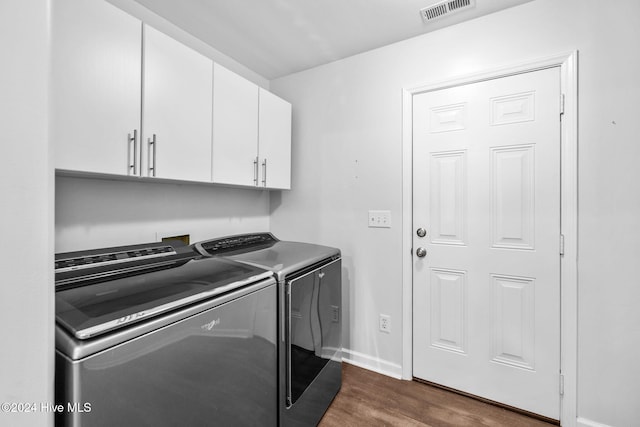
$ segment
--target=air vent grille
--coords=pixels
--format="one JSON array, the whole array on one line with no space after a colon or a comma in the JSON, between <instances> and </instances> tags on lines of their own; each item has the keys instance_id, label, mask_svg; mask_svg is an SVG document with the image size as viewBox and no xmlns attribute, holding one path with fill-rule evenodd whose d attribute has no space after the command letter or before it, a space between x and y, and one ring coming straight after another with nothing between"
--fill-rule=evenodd
<instances>
[{"instance_id":1,"label":"air vent grille","mask_svg":"<svg viewBox=\"0 0 640 427\"><path fill-rule=\"evenodd\" d=\"M454 0L448 2L448 9L451 11L461 8L468 7L470 6L470 0Z\"/></svg>"},{"instance_id":2,"label":"air vent grille","mask_svg":"<svg viewBox=\"0 0 640 427\"><path fill-rule=\"evenodd\" d=\"M424 8L420 10L420 14L425 22L429 22L442 17L450 15L455 12L470 8L475 6L475 0L445 0Z\"/></svg>"},{"instance_id":3,"label":"air vent grille","mask_svg":"<svg viewBox=\"0 0 640 427\"><path fill-rule=\"evenodd\" d=\"M433 7L431 7L421 10L423 17L423 19L431 20L439 17L444 15L448 13L448 10L445 4L440 4Z\"/></svg>"}]
</instances>

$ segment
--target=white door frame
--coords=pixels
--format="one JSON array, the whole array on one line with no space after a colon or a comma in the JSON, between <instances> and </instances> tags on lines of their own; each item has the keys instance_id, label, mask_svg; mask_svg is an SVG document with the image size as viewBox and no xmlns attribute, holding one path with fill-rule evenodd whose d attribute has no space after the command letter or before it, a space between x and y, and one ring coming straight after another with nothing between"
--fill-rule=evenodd
<instances>
[{"instance_id":1,"label":"white door frame","mask_svg":"<svg viewBox=\"0 0 640 427\"><path fill-rule=\"evenodd\" d=\"M561 357L560 366L562 374L558 390L562 390L560 420L562 425L571 427L576 425L577 411L577 296L578 180L578 114L577 69L578 51L570 52L499 68L450 80L413 86L403 89L403 179L402 237L403 259L403 358L402 378L409 380L413 377L412 353L413 317L412 290L413 273L412 264L412 214L413 210L412 131L413 122L412 105L413 95L436 90L555 67L559 67L561 74L561 92L564 96L564 112L561 125L561 232L564 237L564 253L561 257Z\"/></svg>"}]
</instances>

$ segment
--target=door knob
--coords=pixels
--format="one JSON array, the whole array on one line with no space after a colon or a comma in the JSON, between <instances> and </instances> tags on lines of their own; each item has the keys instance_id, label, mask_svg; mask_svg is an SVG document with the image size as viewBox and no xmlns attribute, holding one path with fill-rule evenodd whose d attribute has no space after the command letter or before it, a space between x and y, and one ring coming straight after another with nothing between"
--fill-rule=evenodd
<instances>
[{"instance_id":1,"label":"door knob","mask_svg":"<svg viewBox=\"0 0 640 427\"><path fill-rule=\"evenodd\" d=\"M416 255L421 258L426 256L427 252L428 251L424 248L420 247L416 250Z\"/></svg>"},{"instance_id":2,"label":"door knob","mask_svg":"<svg viewBox=\"0 0 640 427\"><path fill-rule=\"evenodd\" d=\"M418 228L416 231L418 237L425 237L427 233L425 228Z\"/></svg>"}]
</instances>

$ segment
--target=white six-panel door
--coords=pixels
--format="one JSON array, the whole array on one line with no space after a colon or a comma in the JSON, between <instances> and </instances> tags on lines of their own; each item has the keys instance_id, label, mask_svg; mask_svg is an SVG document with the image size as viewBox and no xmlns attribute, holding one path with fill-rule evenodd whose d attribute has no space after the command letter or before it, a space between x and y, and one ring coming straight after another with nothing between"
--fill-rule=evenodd
<instances>
[{"instance_id":1,"label":"white six-panel door","mask_svg":"<svg viewBox=\"0 0 640 427\"><path fill-rule=\"evenodd\" d=\"M560 315L560 75L558 67L423 93L413 97L413 276L413 373L416 377L555 419L559 419ZM421 238L415 231L423 227L427 234Z\"/></svg>"}]
</instances>

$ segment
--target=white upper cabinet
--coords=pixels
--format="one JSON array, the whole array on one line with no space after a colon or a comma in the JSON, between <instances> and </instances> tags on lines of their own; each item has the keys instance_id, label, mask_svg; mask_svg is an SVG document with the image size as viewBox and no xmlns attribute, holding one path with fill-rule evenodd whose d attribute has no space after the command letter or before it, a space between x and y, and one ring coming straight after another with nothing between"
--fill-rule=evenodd
<instances>
[{"instance_id":1,"label":"white upper cabinet","mask_svg":"<svg viewBox=\"0 0 640 427\"><path fill-rule=\"evenodd\" d=\"M138 138L140 123L141 84L141 21L102 0L57 0L52 3L52 71L51 128L56 168L123 175L134 174L134 160L139 161L134 148L139 148L139 141L133 141L134 130Z\"/></svg>"},{"instance_id":2,"label":"white upper cabinet","mask_svg":"<svg viewBox=\"0 0 640 427\"><path fill-rule=\"evenodd\" d=\"M213 152L212 182L218 183L274 189L290 189L291 155L291 105L285 101L221 66L214 63Z\"/></svg>"},{"instance_id":3,"label":"white upper cabinet","mask_svg":"<svg viewBox=\"0 0 640 427\"><path fill-rule=\"evenodd\" d=\"M163 178L211 182L211 171L213 83L213 61L206 57L151 27L145 25L144 36L143 113L143 141L142 145L143 171L142 176L152 176Z\"/></svg>"},{"instance_id":4,"label":"white upper cabinet","mask_svg":"<svg viewBox=\"0 0 640 427\"><path fill-rule=\"evenodd\" d=\"M259 95L259 158L261 173L259 185L273 189L290 189L291 185L291 104L271 93L261 88Z\"/></svg>"},{"instance_id":5,"label":"white upper cabinet","mask_svg":"<svg viewBox=\"0 0 640 427\"><path fill-rule=\"evenodd\" d=\"M258 97L259 89L257 85L217 64L214 64L213 123L213 161L212 176L213 182L218 183L248 186L256 186L258 182Z\"/></svg>"},{"instance_id":6,"label":"white upper cabinet","mask_svg":"<svg viewBox=\"0 0 640 427\"><path fill-rule=\"evenodd\" d=\"M291 168L291 105L246 79L215 63L209 58L186 46L103 0L54 0L52 4L52 74L51 125L56 169L93 173L215 183L267 189L289 189Z\"/></svg>"}]
</instances>

